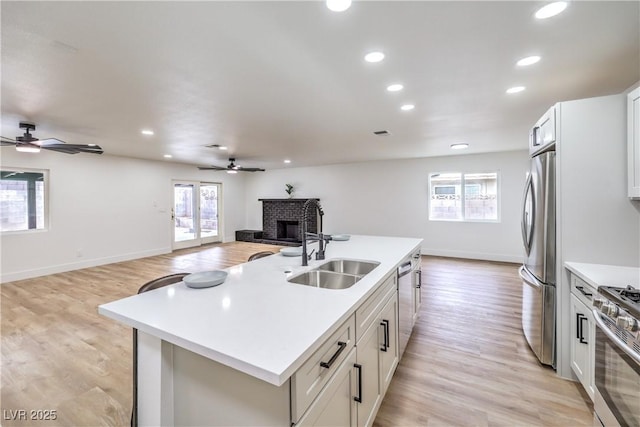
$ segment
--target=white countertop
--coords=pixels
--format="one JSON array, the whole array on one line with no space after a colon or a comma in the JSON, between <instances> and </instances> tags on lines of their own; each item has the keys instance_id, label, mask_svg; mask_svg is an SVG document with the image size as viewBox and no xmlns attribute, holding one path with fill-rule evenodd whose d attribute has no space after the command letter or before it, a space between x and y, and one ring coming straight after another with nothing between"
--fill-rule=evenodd
<instances>
[{"instance_id":1,"label":"white countertop","mask_svg":"<svg viewBox=\"0 0 640 427\"><path fill-rule=\"evenodd\" d=\"M640 268L623 266L619 266L596 264L579 263L575 262L565 262L564 264L567 269L586 282L595 288L602 286L625 287L630 286L640 289Z\"/></svg>"},{"instance_id":2,"label":"white countertop","mask_svg":"<svg viewBox=\"0 0 640 427\"><path fill-rule=\"evenodd\" d=\"M275 385L281 386L322 343L373 291L375 285L396 268L405 257L420 247L423 239L368 236L352 236L349 241L333 241L326 247L326 259L322 261L310 260L308 267L301 267L301 257L286 257L278 254L226 269L229 274L225 282L220 286L202 289L187 288L183 282L98 306L98 313ZM335 258L378 261L380 265L350 288L342 290L324 289L289 283L286 278ZM315 242L310 248L317 247Z\"/></svg>"}]
</instances>

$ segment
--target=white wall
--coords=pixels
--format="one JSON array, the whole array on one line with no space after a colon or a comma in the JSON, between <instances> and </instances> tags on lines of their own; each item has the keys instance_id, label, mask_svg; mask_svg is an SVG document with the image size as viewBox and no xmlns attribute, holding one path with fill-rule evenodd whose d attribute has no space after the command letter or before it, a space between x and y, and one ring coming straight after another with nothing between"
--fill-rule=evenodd
<instances>
[{"instance_id":1,"label":"white wall","mask_svg":"<svg viewBox=\"0 0 640 427\"><path fill-rule=\"evenodd\" d=\"M518 262L522 261L522 248L520 236L520 207L525 176L530 162L527 150L520 151L375 162L274 170L252 175L247 178L246 192L247 228L262 229L262 205L258 198L286 198L285 183L291 183L295 188L295 198L319 197L324 210L324 231L330 233L385 235L424 238L423 253L439 255ZM499 171L501 183L501 221L497 223L428 221L428 173L448 171L475 172Z\"/></svg>"},{"instance_id":2,"label":"white wall","mask_svg":"<svg viewBox=\"0 0 640 427\"><path fill-rule=\"evenodd\" d=\"M3 234L1 238L1 281L5 282L124 260L170 252L172 235L170 218L172 202L172 179L195 180L222 183L222 224L225 240L233 240L235 229L244 228L244 176L210 171L199 171L196 167L160 161L148 161L104 155L100 156L80 154L72 155L42 151L38 154L19 153L7 146L2 151L2 168L32 168L49 170L49 202L50 224L48 231L26 232Z\"/></svg>"}]
</instances>

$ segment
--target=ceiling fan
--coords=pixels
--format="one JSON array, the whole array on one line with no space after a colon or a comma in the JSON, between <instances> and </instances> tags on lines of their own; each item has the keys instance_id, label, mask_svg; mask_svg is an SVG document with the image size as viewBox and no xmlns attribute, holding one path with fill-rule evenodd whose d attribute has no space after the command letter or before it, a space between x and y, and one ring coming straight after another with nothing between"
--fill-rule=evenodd
<instances>
[{"instance_id":1,"label":"ceiling fan","mask_svg":"<svg viewBox=\"0 0 640 427\"><path fill-rule=\"evenodd\" d=\"M102 148L95 144L66 144L65 142L55 138L39 139L34 137L30 132L36 129L35 123L29 122L20 122L19 127L26 130L22 136L18 136L15 140L1 136L0 139L0 145L5 146L10 145L14 145L17 151L36 153L43 149L69 154L85 153L98 154L103 154Z\"/></svg>"},{"instance_id":2,"label":"ceiling fan","mask_svg":"<svg viewBox=\"0 0 640 427\"><path fill-rule=\"evenodd\" d=\"M236 158L229 158L229 165L225 167L217 166L213 166L198 167L198 169L203 170L212 170L227 171L227 173L236 173L239 171L248 172L265 171L265 169L257 168L248 168L239 166L235 164Z\"/></svg>"}]
</instances>

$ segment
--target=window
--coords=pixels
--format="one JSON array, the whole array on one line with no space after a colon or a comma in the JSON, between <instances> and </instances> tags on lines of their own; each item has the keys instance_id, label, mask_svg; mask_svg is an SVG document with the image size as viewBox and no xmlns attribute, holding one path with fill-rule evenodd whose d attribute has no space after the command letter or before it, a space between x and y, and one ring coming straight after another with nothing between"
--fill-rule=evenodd
<instances>
[{"instance_id":1,"label":"window","mask_svg":"<svg viewBox=\"0 0 640 427\"><path fill-rule=\"evenodd\" d=\"M32 170L0 170L0 231L4 232L9 231L41 230L46 228L46 182L47 172Z\"/></svg>"},{"instance_id":2,"label":"window","mask_svg":"<svg viewBox=\"0 0 640 427\"><path fill-rule=\"evenodd\" d=\"M488 173L432 173L429 177L430 198L429 209L429 220L476 221L498 221L499 217L498 208L498 172Z\"/></svg>"}]
</instances>

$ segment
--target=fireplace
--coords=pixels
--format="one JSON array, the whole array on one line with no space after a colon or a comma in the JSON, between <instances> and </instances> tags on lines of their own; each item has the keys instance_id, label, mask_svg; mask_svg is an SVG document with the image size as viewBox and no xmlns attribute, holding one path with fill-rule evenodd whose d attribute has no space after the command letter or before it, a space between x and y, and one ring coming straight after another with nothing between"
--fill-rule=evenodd
<instances>
[{"instance_id":1,"label":"fireplace","mask_svg":"<svg viewBox=\"0 0 640 427\"><path fill-rule=\"evenodd\" d=\"M304 203L309 199L301 199L293 198L291 199L259 199L263 204L263 231L262 240L264 243L285 244L300 244L302 240L302 218ZM313 233L317 233L317 215L311 215L307 224L307 231Z\"/></svg>"},{"instance_id":2,"label":"fireplace","mask_svg":"<svg viewBox=\"0 0 640 427\"><path fill-rule=\"evenodd\" d=\"M277 239L280 240L294 241L298 241L299 235L299 230L298 232L299 225L299 221L285 220L277 220Z\"/></svg>"}]
</instances>

